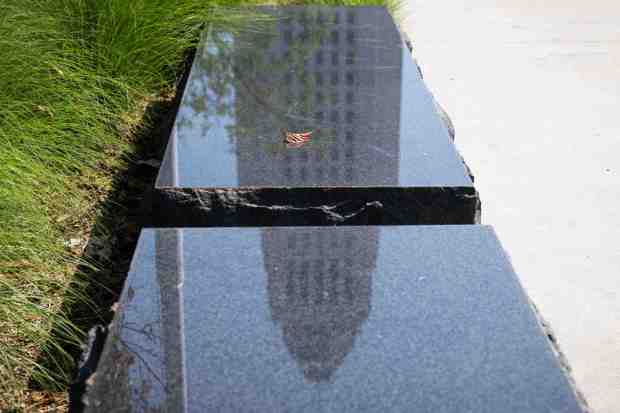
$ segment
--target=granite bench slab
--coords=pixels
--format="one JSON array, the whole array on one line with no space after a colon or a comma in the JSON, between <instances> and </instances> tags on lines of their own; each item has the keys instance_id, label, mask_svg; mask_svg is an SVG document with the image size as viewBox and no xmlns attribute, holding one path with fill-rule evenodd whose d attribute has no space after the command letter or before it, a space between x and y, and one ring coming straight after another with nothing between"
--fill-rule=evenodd
<instances>
[{"instance_id":1,"label":"granite bench slab","mask_svg":"<svg viewBox=\"0 0 620 413\"><path fill-rule=\"evenodd\" d=\"M151 200L150 227L360 224L471 224L477 222L479 197L408 49L387 9L380 7L263 7L240 15L238 24L211 25L197 50Z\"/></svg>"},{"instance_id":2,"label":"granite bench slab","mask_svg":"<svg viewBox=\"0 0 620 413\"><path fill-rule=\"evenodd\" d=\"M143 229L126 284L99 365L86 394L87 411L170 412L476 412L503 413L582 412L581 407L492 228L484 226L343 226L333 227L166 229Z\"/></svg>"}]
</instances>

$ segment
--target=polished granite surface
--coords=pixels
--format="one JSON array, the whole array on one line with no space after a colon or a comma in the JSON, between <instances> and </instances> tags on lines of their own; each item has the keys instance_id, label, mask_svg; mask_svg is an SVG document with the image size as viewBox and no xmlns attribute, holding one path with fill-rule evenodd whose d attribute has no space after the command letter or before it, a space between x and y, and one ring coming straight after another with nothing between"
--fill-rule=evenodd
<instances>
[{"instance_id":1,"label":"polished granite surface","mask_svg":"<svg viewBox=\"0 0 620 413\"><path fill-rule=\"evenodd\" d=\"M281 8L262 8L240 14L237 23L224 25L214 24L206 34L196 54L156 186L160 188L344 187L471 187L472 183L424 84L413 59L388 12L380 7L339 8L321 7L285 7Z\"/></svg>"},{"instance_id":2,"label":"polished granite surface","mask_svg":"<svg viewBox=\"0 0 620 413\"><path fill-rule=\"evenodd\" d=\"M166 229L148 229L143 231L106 345L86 398L88 411L177 412L490 412L581 412L580 408L512 268L492 229L485 226L378 226L373 227Z\"/></svg>"}]
</instances>

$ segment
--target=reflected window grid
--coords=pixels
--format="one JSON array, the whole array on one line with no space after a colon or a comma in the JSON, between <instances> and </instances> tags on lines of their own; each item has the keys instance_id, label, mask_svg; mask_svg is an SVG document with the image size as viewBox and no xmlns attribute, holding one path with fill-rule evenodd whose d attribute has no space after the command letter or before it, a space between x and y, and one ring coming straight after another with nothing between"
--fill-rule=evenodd
<instances>
[{"instance_id":1,"label":"reflected window grid","mask_svg":"<svg viewBox=\"0 0 620 413\"><path fill-rule=\"evenodd\" d=\"M371 67L378 64L376 52L372 49L363 66L356 59L357 19L355 13L349 14L345 11L339 24L335 24L319 37L327 40L308 57L304 72L300 73L290 72L286 74L287 89L291 92L282 94L289 111L297 115L314 120L314 126L296 121L290 130L299 131L311 129L315 132L315 142L321 143L304 148L291 149L292 156L285 157L287 167L277 168L289 184L312 182L316 179L327 184L350 183L360 176L355 170L357 163L357 152L354 148L356 132L364 134L368 130L356 131L356 120L380 111L376 105L369 105L365 98L363 102L357 101L357 86L365 89L364 96L375 93L370 90L375 82ZM299 42L299 34L308 28L299 27L297 23L282 28L286 41ZM358 76L361 67L371 76L367 79ZM280 46L295 51L294 44ZM300 165L308 165L303 171ZM317 20L322 16L315 15Z\"/></svg>"}]
</instances>

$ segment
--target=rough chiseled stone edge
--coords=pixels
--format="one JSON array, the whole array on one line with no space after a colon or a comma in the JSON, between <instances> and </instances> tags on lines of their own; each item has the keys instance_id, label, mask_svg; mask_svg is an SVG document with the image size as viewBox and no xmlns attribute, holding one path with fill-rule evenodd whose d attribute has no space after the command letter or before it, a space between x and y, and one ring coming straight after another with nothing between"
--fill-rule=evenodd
<instances>
[{"instance_id":1,"label":"rough chiseled stone edge","mask_svg":"<svg viewBox=\"0 0 620 413\"><path fill-rule=\"evenodd\" d=\"M434 96L430 90L428 91L432 98L437 114L440 118L445 126L449 134L454 142L455 136L455 128L453 123L450 117L443 107L439 103ZM412 55L412 58L417 69L421 79L424 79L423 73L416 59L413 55L413 43L406 34L406 33L399 28L399 32L404 43ZM469 173L469 169L466 164L467 169ZM473 182L473 176L472 179Z\"/></svg>"},{"instance_id":2,"label":"rough chiseled stone edge","mask_svg":"<svg viewBox=\"0 0 620 413\"><path fill-rule=\"evenodd\" d=\"M440 103L437 100L431 91L427 89L432 99L438 116L444 125L453 142L455 139L455 127L451 118ZM399 33L400 33L404 43L412 55L412 58L415 65L422 80L424 79L423 73L416 59L413 55L413 44L405 32L399 29ZM470 168L464 158L459 154L459 156L472 182L476 182L474 176Z\"/></svg>"},{"instance_id":3,"label":"rough chiseled stone edge","mask_svg":"<svg viewBox=\"0 0 620 413\"><path fill-rule=\"evenodd\" d=\"M549 322L545 320L538 308L532 299L528 294L525 288L522 287L522 292L526 302L530 307L538 324L541 331L545 336L549 342L550 348L556 359L560 368L568 382L583 413L593 413L583 393L579 388L572 374L572 369L565 354L562 350L555 334ZM512 259L506 248L501 248L507 261L512 265Z\"/></svg>"},{"instance_id":4,"label":"rough chiseled stone edge","mask_svg":"<svg viewBox=\"0 0 620 413\"><path fill-rule=\"evenodd\" d=\"M479 223L480 205L478 194L473 187L357 188L249 188L245 189L173 188L153 188L146 201L148 212L143 226L157 227L265 226L376 225L413 225L472 224Z\"/></svg>"},{"instance_id":5,"label":"rough chiseled stone edge","mask_svg":"<svg viewBox=\"0 0 620 413\"><path fill-rule=\"evenodd\" d=\"M530 305L536 317L540 327L547 338L550 344L552 351L556 357L560 366L572 389L578 402L584 413L593 413L583 393L579 388L573 376L571 367L566 356L562 350L555 334L549 323L544 318L531 298L527 296Z\"/></svg>"},{"instance_id":6,"label":"rough chiseled stone edge","mask_svg":"<svg viewBox=\"0 0 620 413\"><path fill-rule=\"evenodd\" d=\"M98 370L98 366L108 334L108 328L101 325L96 325L89 330L87 342L82 347L82 353L78 362L78 367L75 379L71 384L68 392L69 398L69 413L82 413L85 406L83 400L88 390L90 382Z\"/></svg>"}]
</instances>

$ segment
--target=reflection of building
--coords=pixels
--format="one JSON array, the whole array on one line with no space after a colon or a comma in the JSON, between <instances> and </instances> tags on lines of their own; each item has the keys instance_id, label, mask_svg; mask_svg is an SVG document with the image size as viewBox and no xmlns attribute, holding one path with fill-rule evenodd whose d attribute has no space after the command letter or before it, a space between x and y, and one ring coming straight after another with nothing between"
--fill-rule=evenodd
<instances>
[{"instance_id":1,"label":"reflection of building","mask_svg":"<svg viewBox=\"0 0 620 413\"><path fill-rule=\"evenodd\" d=\"M130 411L166 412L183 411L187 402L183 317L183 296L181 287L183 274L182 253L182 231L178 229L161 229L142 233L140 242L147 245L138 246L137 251L154 251L154 256L150 256L139 264L140 272L133 271L129 274L119 311L111 327L93 388L89 390L87 412Z\"/></svg>"},{"instance_id":2,"label":"reflection of building","mask_svg":"<svg viewBox=\"0 0 620 413\"><path fill-rule=\"evenodd\" d=\"M372 276L374 270L378 248L379 227L370 227L359 233L353 229L299 228L263 229L262 245L268 281L269 303L273 319L282 329L286 346L301 368L307 380L315 382L329 380L353 347L355 338L370 313Z\"/></svg>"},{"instance_id":3,"label":"reflection of building","mask_svg":"<svg viewBox=\"0 0 620 413\"><path fill-rule=\"evenodd\" d=\"M398 183L400 100L402 83L400 38L391 18L383 9L364 9L363 13L353 9L320 9L284 8L277 24L277 33L265 53L272 64L258 64L235 73L239 78L235 100L237 166L240 186L256 186L268 183L273 186L325 186L394 185ZM282 129L295 132L313 130L313 143L301 148L287 149L281 142ZM252 43L242 32L236 39L237 48L251 47ZM237 59L243 61L244 50L238 52Z\"/></svg>"},{"instance_id":4,"label":"reflection of building","mask_svg":"<svg viewBox=\"0 0 620 413\"><path fill-rule=\"evenodd\" d=\"M129 285L119 322L120 348L131 357L127 387L132 391L131 404L135 411L179 411L186 403L183 332L183 300L182 291L179 287L183 278L182 249L182 232L178 229L161 229L151 232L154 236L155 251L154 262L155 278L145 277ZM144 237L153 243L152 237Z\"/></svg>"},{"instance_id":5,"label":"reflection of building","mask_svg":"<svg viewBox=\"0 0 620 413\"><path fill-rule=\"evenodd\" d=\"M277 24L277 32L264 54L273 65L254 65L253 69L235 73L239 77L235 101L237 167L240 186L257 186L267 182L272 186L355 186L370 183L395 186L398 182L398 159L401 81L401 41L389 15L379 8L358 13L355 9L321 9L285 8ZM263 229L263 250L268 278L269 301L273 319L282 327L285 344L302 369L307 380L315 382L329 380L353 347L355 338L370 313L371 275L374 270L378 245L378 228L372 228L362 236L353 230L330 231L326 228ZM287 149L280 134L282 129L293 131L314 130L312 143L301 148ZM237 46L253 43L242 32L236 40Z\"/></svg>"},{"instance_id":6,"label":"reflection of building","mask_svg":"<svg viewBox=\"0 0 620 413\"><path fill-rule=\"evenodd\" d=\"M178 229L160 229L155 232L155 258L157 281L160 290L159 301L159 307L161 311L161 351L163 362L163 375L160 379L164 385L165 395L165 411L179 410L181 406L185 407L186 402L185 367L184 359L185 347L183 341L184 336L182 283L183 279L183 254L182 231Z\"/></svg>"}]
</instances>

